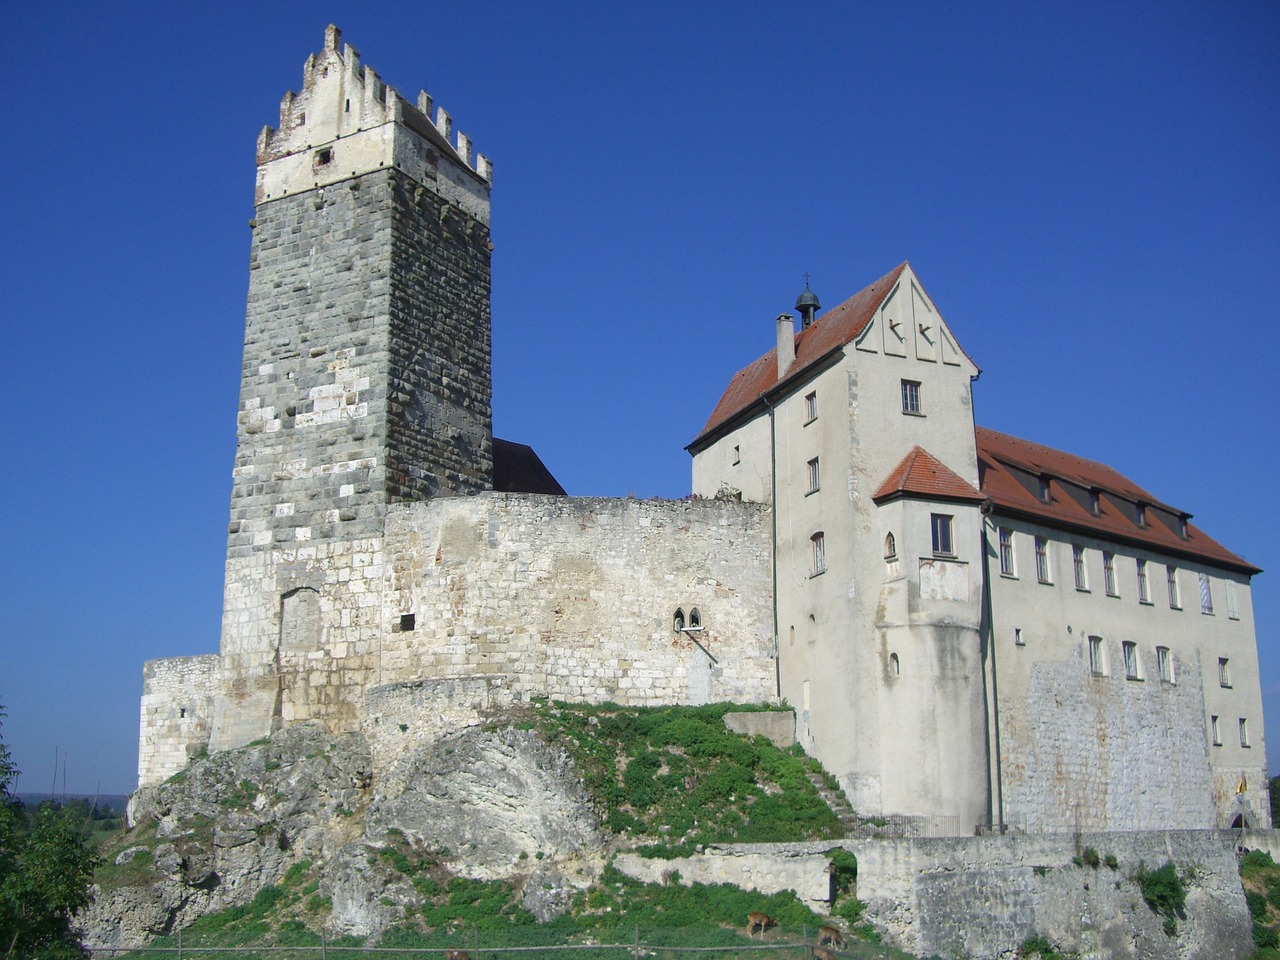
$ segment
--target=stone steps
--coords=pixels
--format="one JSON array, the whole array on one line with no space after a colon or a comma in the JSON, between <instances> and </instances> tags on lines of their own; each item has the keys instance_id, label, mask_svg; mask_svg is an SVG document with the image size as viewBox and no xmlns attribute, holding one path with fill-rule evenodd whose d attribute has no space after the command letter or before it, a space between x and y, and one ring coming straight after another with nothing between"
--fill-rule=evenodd
<instances>
[{"instance_id":1,"label":"stone steps","mask_svg":"<svg viewBox=\"0 0 1280 960\"><path fill-rule=\"evenodd\" d=\"M821 776L806 769L805 776L814 787L826 804L837 817L848 833L862 826L862 821L850 807L844 797L829 788Z\"/></svg>"}]
</instances>

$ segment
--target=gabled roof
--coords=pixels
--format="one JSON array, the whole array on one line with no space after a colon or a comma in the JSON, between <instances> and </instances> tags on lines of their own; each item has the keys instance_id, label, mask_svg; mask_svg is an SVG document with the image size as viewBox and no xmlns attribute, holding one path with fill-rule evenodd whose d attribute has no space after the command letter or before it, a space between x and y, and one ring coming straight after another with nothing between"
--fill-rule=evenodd
<instances>
[{"instance_id":1,"label":"gabled roof","mask_svg":"<svg viewBox=\"0 0 1280 960\"><path fill-rule=\"evenodd\" d=\"M914 495L929 499L968 502L981 502L984 498L980 492L927 451L917 444L895 468L872 496L873 501L878 504L895 498Z\"/></svg>"},{"instance_id":2,"label":"gabled roof","mask_svg":"<svg viewBox=\"0 0 1280 960\"><path fill-rule=\"evenodd\" d=\"M1110 466L978 426L975 431L981 492L991 500L996 513L1025 518L1051 526L1071 528L1111 539L1148 547L1173 556L1184 556L1252 575L1262 571L1236 555L1187 522L1188 513L1163 503ZM1049 502L1040 499L1024 482L1028 477L1049 482ZM1146 523L1141 527L1136 521L1138 504L1146 507ZM1089 509L1090 493L1097 493L1098 513ZM1177 530L1179 520L1185 523L1186 537Z\"/></svg>"},{"instance_id":3,"label":"gabled roof","mask_svg":"<svg viewBox=\"0 0 1280 960\"><path fill-rule=\"evenodd\" d=\"M707 422L689 447L695 446L714 431L759 402L761 395L783 385L801 380L809 369L834 351L856 339L866 327L907 266L905 261L887 274L817 319L808 329L800 331L795 337L795 360L782 380L778 380L776 347L734 375Z\"/></svg>"}]
</instances>

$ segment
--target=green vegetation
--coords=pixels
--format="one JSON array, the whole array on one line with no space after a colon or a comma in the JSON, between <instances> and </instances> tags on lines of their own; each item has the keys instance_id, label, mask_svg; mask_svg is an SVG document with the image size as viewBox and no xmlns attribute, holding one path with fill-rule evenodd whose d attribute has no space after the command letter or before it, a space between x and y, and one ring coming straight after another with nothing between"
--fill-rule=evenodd
<instances>
[{"instance_id":1,"label":"green vegetation","mask_svg":"<svg viewBox=\"0 0 1280 960\"><path fill-rule=\"evenodd\" d=\"M1025 939L1019 947L1017 956L1026 960L1067 960L1076 954L1072 954L1059 952L1047 938L1039 934L1035 934Z\"/></svg>"},{"instance_id":2,"label":"green vegetation","mask_svg":"<svg viewBox=\"0 0 1280 960\"><path fill-rule=\"evenodd\" d=\"M1177 931L1177 919L1184 916L1186 891L1182 879L1171 861L1167 861L1164 865L1153 871L1148 870L1141 863L1138 872L1134 879L1139 885L1144 899L1152 911L1164 917L1163 929L1167 936L1174 936Z\"/></svg>"},{"instance_id":3,"label":"green vegetation","mask_svg":"<svg viewBox=\"0 0 1280 960\"><path fill-rule=\"evenodd\" d=\"M1256 948L1250 960L1280 960L1280 868L1267 853L1260 851L1250 851L1241 860L1240 873L1246 899L1253 922L1252 936Z\"/></svg>"},{"instance_id":4,"label":"green vegetation","mask_svg":"<svg viewBox=\"0 0 1280 960\"><path fill-rule=\"evenodd\" d=\"M18 771L4 742L0 739L0 956L37 960L61 960L85 956L71 927L72 916L91 901L90 884L98 858L85 820L75 808L42 803L29 819L10 791Z\"/></svg>"},{"instance_id":5,"label":"green vegetation","mask_svg":"<svg viewBox=\"0 0 1280 960\"><path fill-rule=\"evenodd\" d=\"M762 737L749 739L729 731L723 724L724 713L748 709L731 703L694 707L623 708L609 703L596 706L558 703L540 703L532 722L550 742L562 743L568 748L601 812L605 827L617 834L648 842L639 851L662 858L691 854L698 845L731 842L778 842L843 837L843 827L806 777L804 753L783 751Z\"/></svg>"}]
</instances>

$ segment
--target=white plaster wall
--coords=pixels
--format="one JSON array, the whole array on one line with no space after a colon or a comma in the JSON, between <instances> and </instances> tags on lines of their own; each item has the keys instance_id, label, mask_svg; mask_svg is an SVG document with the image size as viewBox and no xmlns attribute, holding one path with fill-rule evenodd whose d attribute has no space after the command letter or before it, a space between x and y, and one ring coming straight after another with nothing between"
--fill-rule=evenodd
<instances>
[{"instance_id":1,"label":"white plaster wall","mask_svg":"<svg viewBox=\"0 0 1280 960\"><path fill-rule=\"evenodd\" d=\"M1248 584L1243 576L1095 538L1072 535L1028 522L996 517L989 522L993 644L998 692L999 763L1007 822L1029 830L1199 828L1229 825L1238 811L1237 788L1243 775L1249 788L1243 799L1252 823L1269 824L1260 692ZM1012 530L1017 576L1000 575L997 528ZM1043 535L1048 541L1052 584L1038 582L1034 554L1034 537ZM1178 567L1182 609L1169 607L1165 568L1170 563ZM1091 674L1088 651L1089 636L1102 637L1105 675ZM1215 613L1201 614L1197 572L1209 572ZM1071 545L1084 547L1087 590L1076 589ZM1106 595L1102 551L1114 551L1117 596ZM1160 680L1155 647L1171 649L1174 683ZM1122 648L1124 641L1136 643L1139 679L1127 679ZM1147 559L1150 603L1138 602L1137 558ZM1238 618L1228 617L1224 577L1237 583ZM1218 684L1218 657L1229 658L1230 688ZM1210 744L1210 715L1219 715L1222 745ZM1239 746L1238 718L1247 718L1252 746Z\"/></svg>"}]
</instances>

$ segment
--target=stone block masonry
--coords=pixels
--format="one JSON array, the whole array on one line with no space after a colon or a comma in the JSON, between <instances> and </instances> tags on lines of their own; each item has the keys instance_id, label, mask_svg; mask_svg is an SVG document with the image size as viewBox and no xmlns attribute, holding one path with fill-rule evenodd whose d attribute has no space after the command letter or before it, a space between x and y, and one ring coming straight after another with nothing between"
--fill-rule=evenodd
<instances>
[{"instance_id":1,"label":"stone block masonry","mask_svg":"<svg viewBox=\"0 0 1280 960\"><path fill-rule=\"evenodd\" d=\"M138 773L140 784L161 782L186 767L193 754L207 746L211 727L214 701L220 686L220 659L216 654L147 661L144 665Z\"/></svg>"}]
</instances>

